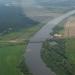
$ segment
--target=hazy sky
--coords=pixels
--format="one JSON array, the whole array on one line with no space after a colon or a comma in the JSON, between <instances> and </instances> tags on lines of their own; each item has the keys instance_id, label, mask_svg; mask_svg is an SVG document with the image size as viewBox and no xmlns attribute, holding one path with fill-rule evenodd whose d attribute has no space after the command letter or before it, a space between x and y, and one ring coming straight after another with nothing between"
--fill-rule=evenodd
<instances>
[{"instance_id":1,"label":"hazy sky","mask_svg":"<svg viewBox=\"0 0 75 75\"><path fill-rule=\"evenodd\" d=\"M38 2L55 2L53 3L57 2L55 3L59 2L70 1L68 0L0 0L0 3L5 3L13 1L18 2L25 2L23 3L27 6L32 5L34 5ZM72 1L73 1L74 0L72 0Z\"/></svg>"}]
</instances>

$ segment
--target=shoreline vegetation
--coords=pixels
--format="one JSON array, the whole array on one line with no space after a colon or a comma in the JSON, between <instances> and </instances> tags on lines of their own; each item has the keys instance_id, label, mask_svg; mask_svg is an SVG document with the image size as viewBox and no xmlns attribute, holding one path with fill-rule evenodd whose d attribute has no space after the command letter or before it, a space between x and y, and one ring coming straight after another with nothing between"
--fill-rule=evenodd
<instances>
[{"instance_id":1,"label":"shoreline vegetation","mask_svg":"<svg viewBox=\"0 0 75 75\"><path fill-rule=\"evenodd\" d=\"M0 37L0 74L3 75L32 75L29 71L25 63L25 49L28 43L30 37L36 33L45 23L44 23L34 26L31 27L26 29L19 32L12 32L12 33L1 36Z\"/></svg>"},{"instance_id":2,"label":"shoreline vegetation","mask_svg":"<svg viewBox=\"0 0 75 75\"><path fill-rule=\"evenodd\" d=\"M64 37L62 38L60 37L64 36L64 26L67 20L64 21L60 23L56 26L53 28L53 32L49 34L53 36L54 34L63 35L59 37L60 36L55 36L51 39L46 40L43 45L43 47L41 51L41 56L43 60L50 69L52 69L52 71L53 71L58 75L75 75L75 58L74 60L75 56L74 53L75 55L75 50L74 52L75 48L74 46L75 42L75 39L71 38L69 39Z\"/></svg>"}]
</instances>

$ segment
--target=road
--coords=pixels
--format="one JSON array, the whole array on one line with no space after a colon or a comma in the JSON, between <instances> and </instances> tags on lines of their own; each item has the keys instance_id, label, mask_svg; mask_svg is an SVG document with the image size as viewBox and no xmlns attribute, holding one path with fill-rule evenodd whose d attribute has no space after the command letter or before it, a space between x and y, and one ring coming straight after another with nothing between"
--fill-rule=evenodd
<instances>
[{"instance_id":1,"label":"road","mask_svg":"<svg viewBox=\"0 0 75 75\"><path fill-rule=\"evenodd\" d=\"M63 15L57 18L56 18L49 22L43 27L33 36L31 38L29 43L27 47L26 53L25 57L27 58L25 60L28 67L30 71L33 75L56 75L53 71L52 73L52 69L51 71L46 65L41 58L41 53L40 52L42 48L43 42L44 41L45 41L49 36L50 38L49 33L52 32L52 28L65 19L74 14L75 14L75 10L71 11L67 13L66 13Z\"/></svg>"}]
</instances>

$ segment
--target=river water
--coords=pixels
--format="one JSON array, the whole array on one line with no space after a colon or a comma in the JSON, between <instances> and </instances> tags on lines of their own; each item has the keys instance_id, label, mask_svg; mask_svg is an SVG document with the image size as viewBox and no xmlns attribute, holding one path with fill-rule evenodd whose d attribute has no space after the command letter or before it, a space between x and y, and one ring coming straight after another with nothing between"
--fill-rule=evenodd
<instances>
[{"instance_id":1,"label":"river water","mask_svg":"<svg viewBox=\"0 0 75 75\"><path fill-rule=\"evenodd\" d=\"M51 21L50 21L43 27L33 36L31 38L29 43L27 47L26 56L25 55L26 59L26 64L27 64L30 71L33 75L57 75L49 69L46 65L41 58L41 53L40 52L42 48L43 41L44 41L49 37L51 37L49 35L51 34L49 34L52 30L52 28L65 19L74 14L75 14L75 10L74 10L72 11L71 11L61 16L56 18Z\"/></svg>"}]
</instances>

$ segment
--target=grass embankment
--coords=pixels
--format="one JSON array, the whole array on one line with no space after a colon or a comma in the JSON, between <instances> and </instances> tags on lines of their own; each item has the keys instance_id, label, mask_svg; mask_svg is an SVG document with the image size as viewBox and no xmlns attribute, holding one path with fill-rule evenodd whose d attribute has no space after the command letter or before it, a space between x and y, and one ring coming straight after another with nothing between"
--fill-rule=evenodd
<instances>
[{"instance_id":1,"label":"grass embankment","mask_svg":"<svg viewBox=\"0 0 75 75\"><path fill-rule=\"evenodd\" d=\"M59 39L56 39L48 40L44 43L43 48L41 54L42 57L44 61L47 65L47 66L53 70L57 75L75 75L75 45L74 47L75 43L75 39L70 38L72 39L65 38L67 39L64 38L62 39L57 38ZM61 25L65 25L63 24L64 23L60 24L60 26L59 25L57 26L53 29L53 33L51 34L59 33L57 34L62 34L63 36L64 30L64 26L61 26Z\"/></svg>"},{"instance_id":2,"label":"grass embankment","mask_svg":"<svg viewBox=\"0 0 75 75\"><path fill-rule=\"evenodd\" d=\"M28 70L25 63L25 57L23 57L23 54L25 54L25 49L27 45L27 41L24 40L29 40L29 39L35 32L41 28L41 25L37 25L39 26L34 26L30 28L28 28L24 30L22 30L18 32L14 32L4 35L0 36L0 75L31 75Z\"/></svg>"}]
</instances>

